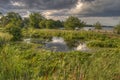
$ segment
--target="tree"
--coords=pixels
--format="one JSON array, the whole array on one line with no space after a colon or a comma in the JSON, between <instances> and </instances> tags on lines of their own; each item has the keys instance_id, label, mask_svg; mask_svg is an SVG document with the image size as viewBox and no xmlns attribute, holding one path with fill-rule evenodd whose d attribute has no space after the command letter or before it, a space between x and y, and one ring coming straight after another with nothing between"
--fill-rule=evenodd
<instances>
[{"instance_id":1,"label":"tree","mask_svg":"<svg viewBox=\"0 0 120 80\"><path fill-rule=\"evenodd\" d=\"M37 13L33 13L31 14L30 14L29 18L30 24L28 24L32 27L36 28L40 28L39 23L44 19L45 19L41 14Z\"/></svg>"},{"instance_id":2,"label":"tree","mask_svg":"<svg viewBox=\"0 0 120 80\"><path fill-rule=\"evenodd\" d=\"M50 19L51 20L47 20L46 23L46 27L47 29L51 29L56 28L56 24L54 20Z\"/></svg>"},{"instance_id":3,"label":"tree","mask_svg":"<svg viewBox=\"0 0 120 80\"><path fill-rule=\"evenodd\" d=\"M8 22L11 22L17 25L18 23L22 22L22 18L18 13L12 12L8 12L10 13L7 13L6 17L8 20ZM16 22L17 22L17 23L16 24Z\"/></svg>"},{"instance_id":4,"label":"tree","mask_svg":"<svg viewBox=\"0 0 120 80\"><path fill-rule=\"evenodd\" d=\"M54 29L63 27L63 23L60 21L59 20L55 21L51 19L49 20L46 19L42 20L39 24L40 28L44 28L53 29L54 27Z\"/></svg>"},{"instance_id":5,"label":"tree","mask_svg":"<svg viewBox=\"0 0 120 80\"><path fill-rule=\"evenodd\" d=\"M0 14L0 18L3 16L1 11Z\"/></svg>"},{"instance_id":6,"label":"tree","mask_svg":"<svg viewBox=\"0 0 120 80\"><path fill-rule=\"evenodd\" d=\"M5 27L6 25L7 23L8 25L8 21L6 17L4 16L2 16L0 20L0 23L1 27Z\"/></svg>"},{"instance_id":7,"label":"tree","mask_svg":"<svg viewBox=\"0 0 120 80\"><path fill-rule=\"evenodd\" d=\"M100 22L96 22L94 25L95 29L102 29L102 26Z\"/></svg>"},{"instance_id":8,"label":"tree","mask_svg":"<svg viewBox=\"0 0 120 80\"><path fill-rule=\"evenodd\" d=\"M56 20L58 21L55 21L56 28L60 28L64 27L63 22L60 21L60 20Z\"/></svg>"},{"instance_id":9,"label":"tree","mask_svg":"<svg viewBox=\"0 0 120 80\"><path fill-rule=\"evenodd\" d=\"M29 24L29 18L24 18L23 21L24 28L28 28Z\"/></svg>"},{"instance_id":10,"label":"tree","mask_svg":"<svg viewBox=\"0 0 120 80\"><path fill-rule=\"evenodd\" d=\"M43 29L44 28L46 28L46 24L47 20L45 20L47 19L43 20L39 23L39 27Z\"/></svg>"},{"instance_id":11,"label":"tree","mask_svg":"<svg viewBox=\"0 0 120 80\"><path fill-rule=\"evenodd\" d=\"M4 27L9 24L12 23L19 27L23 27L22 19L20 15L17 13L13 12L9 12L9 14L8 12L6 16L2 16L0 20L1 22L2 27Z\"/></svg>"},{"instance_id":12,"label":"tree","mask_svg":"<svg viewBox=\"0 0 120 80\"><path fill-rule=\"evenodd\" d=\"M64 23L65 28L68 29L75 29L76 27L79 28L84 27L85 23L77 18L77 17L70 16Z\"/></svg>"},{"instance_id":13,"label":"tree","mask_svg":"<svg viewBox=\"0 0 120 80\"><path fill-rule=\"evenodd\" d=\"M120 23L114 27L115 32L118 34L120 34Z\"/></svg>"},{"instance_id":14,"label":"tree","mask_svg":"<svg viewBox=\"0 0 120 80\"><path fill-rule=\"evenodd\" d=\"M0 12L0 18L2 16L2 12Z\"/></svg>"}]
</instances>

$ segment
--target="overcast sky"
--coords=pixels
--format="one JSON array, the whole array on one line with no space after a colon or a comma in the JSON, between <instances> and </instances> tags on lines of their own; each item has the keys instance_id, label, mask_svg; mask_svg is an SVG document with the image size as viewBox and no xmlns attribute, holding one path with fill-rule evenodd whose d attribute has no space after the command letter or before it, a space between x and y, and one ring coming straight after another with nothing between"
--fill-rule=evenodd
<instances>
[{"instance_id":1,"label":"overcast sky","mask_svg":"<svg viewBox=\"0 0 120 80\"><path fill-rule=\"evenodd\" d=\"M89 24L92 24L96 22L96 21L100 21L102 24L107 25L115 25L119 23L120 21L120 0L0 0L0 12L5 13L10 11L14 11L20 13L22 15L27 16L26 13L29 14L31 12L39 12L47 18L50 18L63 20L67 18L68 16L73 15L78 17L83 20Z\"/></svg>"}]
</instances>

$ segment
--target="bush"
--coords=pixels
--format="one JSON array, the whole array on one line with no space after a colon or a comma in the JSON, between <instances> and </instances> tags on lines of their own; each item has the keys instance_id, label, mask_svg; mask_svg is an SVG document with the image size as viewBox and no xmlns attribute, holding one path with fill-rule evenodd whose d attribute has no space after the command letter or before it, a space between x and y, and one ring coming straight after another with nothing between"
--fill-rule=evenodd
<instances>
[{"instance_id":1,"label":"bush","mask_svg":"<svg viewBox=\"0 0 120 80\"><path fill-rule=\"evenodd\" d=\"M120 24L119 23L116 27L115 25L114 31L118 34L120 34Z\"/></svg>"},{"instance_id":2,"label":"bush","mask_svg":"<svg viewBox=\"0 0 120 80\"><path fill-rule=\"evenodd\" d=\"M11 23L12 24L8 24L6 27L6 30L12 35L13 35L12 41L13 39L13 41L17 41L21 40L22 36L21 28L17 26L15 26L15 25Z\"/></svg>"},{"instance_id":3,"label":"bush","mask_svg":"<svg viewBox=\"0 0 120 80\"><path fill-rule=\"evenodd\" d=\"M95 29L99 29L97 30L102 29L102 24L101 26L100 22L96 22L94 25Z\"/></svg>"},{"instance_id":4,"label":"bush","mask_svg":"<svg viewBox=\"0 0 120 80\"><path fill-rule=\"evenodd\" d=\"M71 16L64 22L65 29L70 29L74 30L76 28L80 28L84 27L85 23L83 21L79 20L79 18Z\"/></svg>"}]
</instances>

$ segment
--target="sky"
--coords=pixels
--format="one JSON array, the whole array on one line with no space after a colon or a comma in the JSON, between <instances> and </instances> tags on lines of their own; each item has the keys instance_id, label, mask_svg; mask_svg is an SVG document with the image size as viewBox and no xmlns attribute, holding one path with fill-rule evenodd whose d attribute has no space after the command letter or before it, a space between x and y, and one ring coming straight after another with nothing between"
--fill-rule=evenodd
<instances>
[{"instance_id":1,"label":"sky","mask_svg":"<svg viewBox=\"0 0 120 80\"><path fill-rule=\"evenodd\" d=\"M20 13L20 15L24 16L24 17L29 15L32 12L38 12L45 16L47 18L51 18L57 20L64 20L70 16L75 16L84 21L88 24L93 24L98 21L102 24L105 25L109 25L113 26L118 24L119 22L120 24L120 0L0 0L0 12L2 12L4 14L8 12L14 11L15 12Z\"/></svg>"}]
</instances>

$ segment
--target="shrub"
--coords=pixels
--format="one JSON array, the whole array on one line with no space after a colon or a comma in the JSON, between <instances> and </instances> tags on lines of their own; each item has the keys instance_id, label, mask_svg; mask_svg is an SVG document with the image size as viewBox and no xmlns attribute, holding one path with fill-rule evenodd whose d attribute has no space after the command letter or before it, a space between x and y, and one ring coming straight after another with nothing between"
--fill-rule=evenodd
<instances>
[{"instance_id":1,"label":"shrub","mask_svg":"<svg viewBox=\"0 0 120 80\"><path fill-rule=\"evenodd\" d=\"M1 46L8 42L12 39L13 36L7 33L4 33L0 32L0 46Z\"/></svg>"},{"instance_id":2,"label":"shrub","mask_svg":"<svg viewBox=\"0 0 120 80\"><path fill-rule=\"evenodd\" d=\"M6 26L6 30L12 35L13 35L12 41L13 39L13 41L17 41L21 40L22 36L21 28L17 26L16 26L13 24L9 24Z\"/></svg>"},{"instance_id":3,"label":"shrub","mask_svg":"<svg viewBox=\"0 0 120 80\"><path fill-rule=\"evenodd\" d=\"M115 26L114 31L118 34L120 34L120 24L119 24Z\"/></svg>"}]
</instances>

